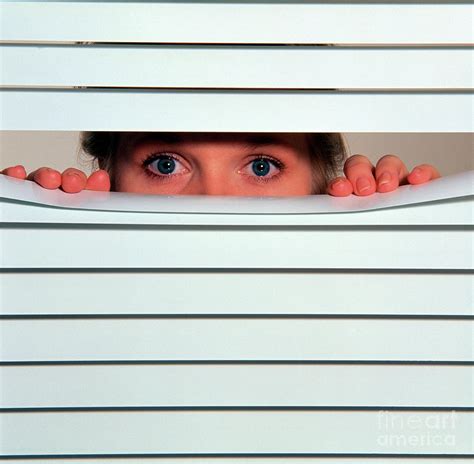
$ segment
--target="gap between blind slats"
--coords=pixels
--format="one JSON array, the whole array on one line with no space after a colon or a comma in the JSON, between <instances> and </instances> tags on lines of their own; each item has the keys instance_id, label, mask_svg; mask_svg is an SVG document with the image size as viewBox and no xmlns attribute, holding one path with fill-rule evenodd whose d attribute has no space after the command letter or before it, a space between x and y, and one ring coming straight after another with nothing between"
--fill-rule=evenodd
<instances>
[{"instance_id":1,"label":"gap between blind slats","mask_svg":"<svg viewBox=\"0 0 474 464\"><path fill-rule=\"evenodd\" d=\"M379 92L255 91L168 91L124 90L0 90L0 105L2 109L0 130L32 130L171 131L237 132L472 132L472 108L474 104L474 94L469 92L446 93L438 92Z\"/></svg>"},{"instance_id":2,"label":"gap between blind slats","mask_svg":"<svg viewBox=\"0 0 474 464\"><path fill-rule=\"evenodd\" d=\"M4 414L2 418L4 444L3 453L9 455L42 454L137 453L206 453L296 453L367 454L371 453L400 454L473 454L472 428L474 424L474 414L463 412L454 413L450 412L417 412L420 426L416 435L430 436L431 431L429 418L435 416L444 427L437 431L440 437L422 446L401 446L398 441L391 443L383 437L392 434L402 435L408 432L391 426L389 421L393 418L403 425L413 413L392 412L388 413L368 412L328 412L324 411L312 412L248 412L244 411L222 412L190 412L171 412L53 413L18 413ZM20 442L16 437L24 437Z\"/></svg>"},{"instance_id":3,"label":"gap between blind slats","mask_svg":"<svg viewBox=\"0 0 474 464\"><path fill-rule=\"evenodd\" d=\"M209 463L209 457L162 458L140 457L136 455L128 459L123 458L123 463L136 462L142 462L146 464L205 464ZM375 459L368 457L354 457L348 458L326 457L298 457L298 462L305 464L373 464ZM212 464L282 464L283 458L239 458L234 457L230 458L220 458L212 457ZM55 457L52 464L110 464L110 457L98 458L83 458L77 459L71 458L63 459ZM425 464L429 461L423 457L386 458L376 457L377 464ZM453 464L452 458L441 458L437 457L434 464ZM21 459L15 458L15 464L31 464L35 462L30 459ZM467 457L461 458L457 457L455 462L461 464L472 462L472 458Z\"/></svg>"},{"instance_id":4,"label":"gap between blind slats","mask_svg":"<svg viewBox=\"0 0 474 464\"><path fill-rule=\"evenodd\" d=\"M473 320L419 320L415 319L399 320L361 320L345 319L159 319L144 320L139 319L25 320L4 320L0 322L3 348L0 359L4 362L45 361L135 361L168 360L172 361L239 360L280 361L291 360L335 360L360 361L367 360L390 361L473 361Z\"/></svg>"},{"instance_id":5,"label":"gap between blind slats","mask_svg":"<svg viewBox=\"0 0 474 464\"><path fill-rule=\"evenodd\" d=\"M400 407L453 408L474 407L473 388L473 366L325 365L174 365L97 366L80 365L76 366L16 366L0 367L2 382L1 408L54 408L101 407L276 407L377 407L381 408Z\"/></svg>"},{"instance_id":6,"label":"gap between blind slats","mask_svg":"<svg viewBox=\"0 0 474 464\"><path fill-rule=\"evenodd\" d=\"M134 3L91 3L67 2L62 3L6 2L1 5L2 25L0 40L7 41L139 42L150 43L222 43L333 44L472 44L472 5L466 4L346 4L277 4Z\"/></svg>"},{"instance_id":7,"label":"gap between blind slats","mask_svg":"<svg viewBox=\"0 0 474 464\"><path fill-rule=\"evenodd\" d=\"M348 272L272 273L258 272L246 273L158 272L148 273L127 271L119 273L54 273L40 274L32 272L26 273L0 274L2 297L0 303L0 316L79 315L134 316L145 315L283 315L360 315L375 316L379 315L414 316L473 316L472 294L474 286L474 275L466 274L368 273ZM150 296L150 289L161 296L158 300ZM52 298L61 288L61 298ZM235 289L233 296L229 299L229 289Z\"/></svg>"},{"instance_id":8,"label":"gap between blind slats","mask_svg":"<svg viewBox=\"0 0 474 464\"><path fill-rule=\"evenodd\" d=\"M100 87L190 88L333 89L468 89L473 87L472 66L474 54L472 50L428 49L340 49L336 48L264 47L253 49L229 47L114 47L2 46L0 50L3 67L0 84L4 86L18 86L69 87L79 86Z\"/></svg>"}]
</instances>

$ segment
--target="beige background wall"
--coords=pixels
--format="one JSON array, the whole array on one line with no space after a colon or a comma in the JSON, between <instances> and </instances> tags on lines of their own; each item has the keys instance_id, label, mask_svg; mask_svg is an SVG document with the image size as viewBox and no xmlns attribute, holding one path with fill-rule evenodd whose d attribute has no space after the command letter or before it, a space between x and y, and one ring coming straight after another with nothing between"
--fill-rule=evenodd
<instances>
[{"instance_id":1,"label":"beige background wall","mask_svg":"<svg viewBox=\"0 0 474 464\"><path fill-rule=\"evenodd\" d=\"M409 169L418 164L425 163L430 163L436 166L443 175L447 175L468 170L474 169L474 137L473 133L447 134L410 134L376 133L372 134L360 133L350 133L345 135L351 154L361 153L370 157L374 162L382 155L391 153L399 155L406 163ZM79 132L36 132L6 131L0 133L0 159L2 168L18 164L23 164L29 172L41 166L48 166L61 170L73 166L90 173L91 167L87 157L80 154L78 139Z\"/></svg>"}]
</instances>

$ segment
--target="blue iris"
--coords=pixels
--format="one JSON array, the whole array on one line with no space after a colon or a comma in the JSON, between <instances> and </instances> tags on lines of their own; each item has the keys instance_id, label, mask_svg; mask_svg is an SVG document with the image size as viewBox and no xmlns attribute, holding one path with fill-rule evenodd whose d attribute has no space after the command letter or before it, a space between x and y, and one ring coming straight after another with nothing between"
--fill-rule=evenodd
<instances>
[{"instance_id":1,"label":"blue iris","mask_svg":"<svg viewBox=\"0 0 474 464\"><path fill-rule=\"evenodd\" d=\"M252 165L252 169L255 175L260 176L266 176L270 171L271 166L269 161L265 159L257 159L253 161Z\"/></svg>"},{"instance_id":2,"label":"blue iris","mask_svg":"<svg viewBox=\"0 0 474 464\"><path fill-rule=\"evenodd\" d=\"M157 167L158 171L162 174L168 175L169 174L173 173L176 167L176 165L175 161L171 158L162 158L158 160Z\"/></svg>"}]
</instances>

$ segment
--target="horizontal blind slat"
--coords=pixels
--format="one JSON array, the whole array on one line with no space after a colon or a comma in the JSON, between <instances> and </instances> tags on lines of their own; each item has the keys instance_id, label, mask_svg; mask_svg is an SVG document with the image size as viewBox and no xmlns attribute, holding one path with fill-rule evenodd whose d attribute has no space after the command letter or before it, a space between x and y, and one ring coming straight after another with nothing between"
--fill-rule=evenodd
<instances>
[{"instance_id":1,"label":"horizontal blind slat","mask_svg":"<svg viewBox=\"0 0 474 464\"><path fill-rule=\"evenodd\" d=\"M472 232L468 230L393 230L389 229L375 230L342 229L296 230L229 229L217 230L210 229L150 228L139 230L127 227L82 229L78 227L64 228L26 228L11 227L0 230L0 239L2 243L1 256L3 267L16 269L25 268L43 269L54 268L174 268L189 269L193 268L298 269L442 269L468 270L472 268ZM36 239L31 240L32 233Z\"/></svg>"},{"instance_id":2,"label":"horizontal blind slat","mask_svg":"<svg viewBox=\"0 0 474 464\"><path fill-rule=\"evenodd\" d=\"M182 361L231 360L241 361L250 360L334 360L421 361L473 361L473 320L360 320L348 319L273 319L269 320L247 319L184 319L136 320L124 319L102 320L98 319L68 320L4 320L0 322L3 347L1 358L3 362L46 361L112 361L129 360L133 361L174 360Z\"/></svg>"},{"instance_id":3,"label":"horizontal blind slat","mask_svg":"<svg viewBox=\"0 0 474 464\"><path fill-rule=\"evenodd\" d=\"M66 41L200 43L286 43L319 44L323 43L390 44L472 44L472 5L447 3L443 4L287 4L149 3L41 2L7 2L2 4L2 26L0 40L9 41Z\"/></svg>"},{"instance_id":4,"label":"horizontal blind slat","mask_svg":"<svg viewBox=\"0 0 474 464\"><path fill-rule=\"evenodd\" d=\"M283 47L262 47L249 49L232 47L152 47L46 47L2 46L0 52L3 68L0 85L9 86L53 86L211 88L326 89L467 89L473 87L472 64L474 60L473 50L427 49L356 49Z\"/></svg>"},{"instance_id":5,"label":"horizontal blind slat","mask_svg":"<svg viewBox=\"0 0 474 464\"><path fill-rule=\"evenodd\" d=\"M305 226L463 226L471 224L472 210L472 201L469 197L426 203L411 204L407 207L384 208L367 211L349 212L338 212L338 214L297 213L302 206L299 201L316 202L330 198L321 195L302 198L287 198L277 207L278 199L268 200L258 206L253 202L253 209L243 196L239 198L238 208L229 209L232 199L224 206L213 205L215 213L212 213L212 197L201 198L199 203L187 202L184 197L166 198L150 195L140 196L140 200L134 202L136 208L154 205L154 211L159 214L144 214L140 212L124 210L124 203L116 202L112 203L113 198L109 197L111 207L122 205L122 211L103 211L104 203L97 204L98 209L73 209L81 206L79 199L87 191L71 196L58 190L54 191L64 202L52 202L53 207L47 207L45 194L54 193L41 188L41 196L37 197L38 204L1 201L2 223L42 224L117 224L142 225L221 226L288 226L292 227ZM366 200L366 206L370 205L370 198L354 196L336 200L334 207L353 201L362 206ZM383 194L374 194L372 206L384 201ZM469 176L458 181L460 187L465 181L470 182ZM430 186L429 182L419 188L424 189ZM272 207L274 214L268 214L268 208ZM391 192L392 197L401 191ZM7 176L0 175L0 181ZM132 200L128 196L127 203ZM276 214L279 211L286 214ZM435 182L441 182L442 178Z\"/></svg>"},{"instance_id":6,"label":"horizontal blind slat","mask_svg":"<svg viewBox=\"0 0 474 464\"><path fill-rule=\"evenodd\" d=\"M472 296L474 285L474 276L466 274L366 273L353 272L271 273L259 272L252 273L191 272L115 273L60 273L17 273L0 275L0 286L2 293L0 304L0 315L18 316L23 315L106 315L187 315L196 314L211 315L254 314L277 315L336 315L347 314L375 316L380 315L465 316L474 315ZM157 299L150 296L150 289L161 296ZM229 299L229 289L242 289L236 292ZM52 298L61 288L61 298Z\"/></svg>"},{"instance_id":7,"label":"horizontal blind slat","mask_svg":"<svg viewBox=\"0 0 474 464\"><path fill-rule=\"evenodd\" d=\"M2 391L0 407L4 408L103 407L347 407L420 407L437 408L474 407L473 388L473 366L334 365L197 365L145 365L97 366L81 365L77 366L15 366L1 367Z\"/></svg>"},{"instance_id":8,"label":"horizontal blind slat","mask_svg":"<svg viewBox=\"0 0 474 464\"><path fill-rule=\"evenodd\" d=\"M91 453L263 453L326 453L343 454L347 453L420 454L469 454L473 452L472 429L474 422L474 414L465 412L451 413L416 412L417 430L400 429L414 416L413 412L329 412L324 411L286 412L185 412L171 412L55 413L16 413L3 415L4 438L3 453L9 455ZM413 435L426 441L415 446L407 438ZM434 419L440 424L434 433L431 427ZM21 442L15 439L19 436L25 437ZM397 424L391 427L391 419Z\"/></svg>"},{"instance_id":9,"label":"horizontal blind slat","mask_svg":"<svg viewBox=\"0 0 474 464\"><path fill-rule=\"evenodd\" d=\"M391 93L284 91L251 92L239 91L206 91L72 90L0 90L0 105L2 109L0 130L37 130L162 131L249 132L467 132L473 130L472 109L474 102L474 93ZM440 118L440 113L449 116Z\"/></svg>"}]
</instances>

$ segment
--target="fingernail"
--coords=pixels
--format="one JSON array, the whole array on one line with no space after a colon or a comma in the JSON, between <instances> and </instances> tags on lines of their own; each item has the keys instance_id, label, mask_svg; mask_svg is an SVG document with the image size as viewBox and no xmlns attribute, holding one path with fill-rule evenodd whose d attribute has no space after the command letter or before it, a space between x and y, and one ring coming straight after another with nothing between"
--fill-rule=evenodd
<instances>
[{"instance_id":1,"label":"fingernail","mask_svg":"<svg viewBox=\"0 0 474 464\"><path fill-rule=\"evenodd\" d=\"M331 188L336 189L340 189L345 186L345 181L344 181L340 179L335 181L331 184Z\"/></svg>"},{"instance_id":2,"label":"fingernail","mask_svg":"<svg viewBox=\"0 0 474 464\"><path fill-rule=\"evenodd\" d=\"M413 170L411 174L417 177L421 176L422 174L422 170L418 168L417 168L413 169Z\"/></svg>"},{"instance_id":3,"label":"fingernail","mask_svg":"<svg viewBox=\"0 0 474 464\"><path fill-rule=\"evenodd\" d=\"M389 172L386 172L382 173L378 180L378 185L381 186L382 186L391 182L392 178L391 174Z\"/></svg>"},{"instance_id":4,"label":"fingernail","mask_svg":"<svg viewBox=\"0 0 474 464\"><path fill-rule=\"evenodd\" d=\"M360 193L371 189L371 184L368 178L364 177L360 177L362 178L357 179L356 184L357 189L359 192Z\"/></svg>"}]
</instances>

